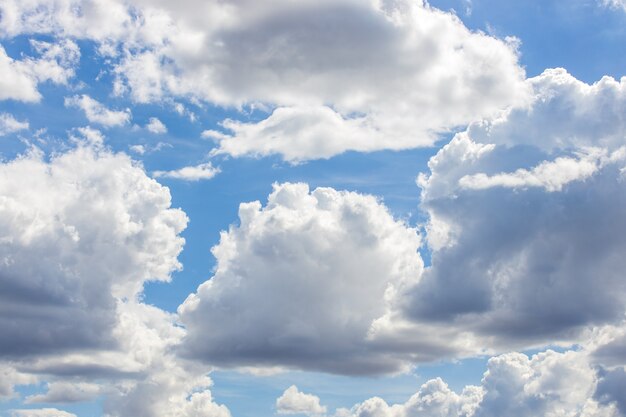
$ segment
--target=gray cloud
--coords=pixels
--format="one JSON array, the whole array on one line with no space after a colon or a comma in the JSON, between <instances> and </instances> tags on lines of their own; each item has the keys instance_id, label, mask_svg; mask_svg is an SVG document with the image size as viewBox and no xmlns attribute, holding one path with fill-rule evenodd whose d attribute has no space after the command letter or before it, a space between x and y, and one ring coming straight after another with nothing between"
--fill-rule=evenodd
<instances>
[{"instance_id":1,"label":"gray cloud","mask_svg":"<svg viewBox=\"0 0 626 417\"><path fill-rule=\"evenodd\" d=\"M426 269L423 278L403 301L405 310L415 322L453 323L460 328L488 337L483 343L495 346L518 348L574 340L587 326L621 322L626 289L623 272L626 268L622 254L626 249L626 223L621 209L626 203L623 169L626 164L624 141L626 130L620 110L626 97L622 83L606 78L593 85L584 84L560 70L553 70L529 81L536 93L532 106L511 109L495 120L478 123L458 135L430 160L430 174L420 176L418 182L422 188L422 207L429 213L428 240L433 251L432 266Z\"/></svg>"}]
</instances>

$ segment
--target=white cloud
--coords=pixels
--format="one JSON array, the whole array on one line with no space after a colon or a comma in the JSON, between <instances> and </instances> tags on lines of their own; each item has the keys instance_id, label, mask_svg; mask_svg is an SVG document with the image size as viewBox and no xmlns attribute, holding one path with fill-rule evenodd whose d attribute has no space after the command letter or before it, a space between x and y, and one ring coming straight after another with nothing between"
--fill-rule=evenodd
<instances>
[{"instance_id":1,"label":"white cloud","mask_svg":"<svg viewBox=\"0 0 626 417\"><path fill-rule=\"evenodd\" d=\"M0 136L2 136L16 132L22 130L29 129L29 123L25 121L19 121L14 118L11 114L5 113L0 113Z\"/></svg>"},{"instance_id":2,"label":"white cloud","mask_svg":"<svg viewBox=\"0 0 626 417\"><path fill-rule=\"evenodd\" d=\"M147 280L169 280L171 272L181 267L176 258L184 242L177 234L186 226L186 216L180 210L170 209L170 192L148 177L143 170L126 156L87 146L80 146L70 152L53 157L48 164L37 151L0 165L0 258L0 280L4 313L0 319L0 329L5 336L0 343L0 351L3 355L18 356L44 351L49 354L61 350L102 346L112 343L111 330L116 321L116 299L134 298Z\"/></svg>"},{"instance_id":3,"label":"white cloud","mask_svg":"<svg viewBox=\"0 0 626 417\"><path fill-rule=\"evenodd\" d=\"M623 145L626 128L626 77L616 80L608 76L593 84L587 84L576 79L565 70L558 68L546 70L543 74L527 80L533 91L533 100L526 106L514 107L500 117L471 124L468 130L470 136L475 142L501 144L510 146L523 145L535 146L548 152L566 149L579 149L587 147L598 147L614 149Z\"/></svg>"},{"instance_id":4,"label":"white cloud","mask_svg":"<svg viewBox=\"0 0 626 417\"><path fill-rule=\"evenodd\" d=\"M394 219L374 197L321 187L311 192L306 184L275 185L264 208L259 201L241 204L239 210L240 224L221 234L220 243L211 250L217 259L216 273L179 307L179 314L188 332L182 348L188 356L225 366L238 367L252 366L263 367L280 366L356 374L391 372L404 368L407 363L406 354L391 355L370 332L373 322L387 312L389 298L403 287L419 279L423 264L418 252L420 238L415 230Z\"/></svg>"},{"instance_id":5,"label":"white cloud","mask_svg":"<svg viewBox=\"0 0 626 417\"><path fill-rule=\"evenodd\" d=\"M42 409L29 409L11 410L11 417L78 417L74 414L54 408L44 408Z\"/></svg>"},{"instance_id":6,"label":"white cloud","mask_svg":"<svg viewBox=\"0 0 626 417\"><path fill-rule=\"evenodd\" d=\"M86 139L74 138L76 148L52 156L48 160L37 150L0 165L0 301L3 313L0 317L0 357L9 362L0 364L0 397L13 395L13 385L34 383L45 375L49 386L46 393L28 396L26 403L87 401L102 395L106 417L144 416L149 417L198 417L202 416L231 417L227 409L213 402L209 388L208 367L180 360L171 352L185 334L173 315L140 302L143 284L148 281L169 281L171 273L181 267L177 258L185 241L179 236L188 221L182 210L172 209L169 190L147 176L142 167L125 155L112 153L102 146L101 140L89 140L95 133L89 129L77 132ZM16 416L65 416L62 411L44 410L15 410Z\"/></svg>"},{"instance_id":7,"label":"white cloud","mask_svg":"<svg viewBox=\"0 0 626 417\"><path fill-rule=\"evenodd\" d=\"M142 145L132 145L128 147L131 151L139 155L144 155L146 152L146 146Z\"/></svg>"},{"instance_id":8,"label":"white cloud","mask_svg":"<svg viewBox=\"0 0 626 417\"><path fill-rule=\"evenodd\" d=\"M374 397L354 406L351 410L338 409L334 417L499 417L504 416L527 417L545 416L556 417L574 416L583 417L616 417L620 415L614 400L602 402L596 398L597 388L603 383L585 351L570 351L559 353L549 350L529 357L520 353L510 353L491 358L488 363L487 369L479 386L466 386L460 394L455 393L439 378L428 381L422 385L417 393L404 403L389 405L382 398Z\"/></svg>"},{"instance_id":9,"label":"white cloud","mask_svg":"<svg viewBox=\"0 0 626 417\"><path fill-rule=\"evenodd\" d=\"M15 385L29 384L33 384L37 382L37 378L35 376L22 373L17 370L11 365L0 362L0 400L5 400L17 396L17 393L13 389Z\"/></svg>"},{"instance_id":10,"label":"white cloud","mask_svg":"<svg viewBox=\"0 0 626 417\"><path fill-rule=\"evenodd\" d=\"M601 149L591 149L585 154L581 155L577 158L563 157L557 158L553 161L545 161L529 170L521 168L512 173L501 173L490 176L483 173L463 176L458 182L461 187L473 189L484 189L494 187L525 188L530 187L541 187L550 192L561 191L564 186L574 181L582 181L592 176L606 164L626 159L626 148L624 146L608 157Z\"/></svg>"},{"instance_id":11,"label":"white cloud","mask_svg":"<svg viewBox=\"0 0 626 417\"><path fill-rule=\"evenodd\" d=\"M94 400L101 392L101 387L97 384L81 382L77 383L61 381L57 382L49 383L47 387L47 392L44 394L29 395L24 402L28 404L39 403L61 403L84 402Z\"/></svg>"},{"instance_id":12,"label":"white cloud","mask_svg":"<svg viewBox=\"0 0 626 417\"><path fill-rule=\"evenodd\" d=\"M130 122L131 114L129 109L119 111L111 110L96 100L84 94L80 96L66 97L64 101L66 107L75 107L81 109L85 114L88 120L93 123L97 123L107 127L122 126Z\"/></svg>"},{"instance_id":13,"label":"white cloud","mask_svg":"<svg viewBox=\"0 0 626 417\"><path fill-rule=\"evenodd\" d=\"M151 117L148 124L146 125L146 129L152 133L157 134L162 134L167 133L167 128L159 119L155 117Z\"/></svg>"},{"instance_id":14,"label":"white cloud","mask_svg":"<svg viewBox=\"0 0 626 417\"><path fill-rule=\"evenodd\" d=\"M326 407L320 405L320 400L317 396L300 392L296 386L292 385L284 391L282 395L276 400L276 407L278 414L284 414L288 415L295 414L303 414L310 416L322 415L326 413Z\"/></svg>"},{"instance_id":15,"label":"white cloud","mask_svg":"<svg viewBox=\"0 0 626 417\"><path fill-rule=\"evenodd\" d=\"M167 171L154 171L152 176L159 178L169 178L190 181L208 180L212 178L220 172L220 168L214 167L210 163L205 163L194 166L189 166L181 168L177 170Z\"/></svg>"},{"instance_id":16,"label":"white cloud","mask_svg":"<svg viewBox=\"0 0 626 417\"><path fill-rule=\"evenodd\" d=\"M55 44L38 41L31 41L31 45L39 58L27 57L20 60L15 60L8 56L3 46L0 44L0 71L3 75L0 79L0 100L10 99L28 102L38 102L41 98L37 84L48 81L57 84L66 84L74 74L74 67L78 62L80 54L78 46L73 41L65 40Z\"/></svg>"},{"instance_id":17,"label":"white cloud","mask_svg":"<svg viewBox=\"0 0 626 417\"><path fill-rule=\"evenodd\" d=\"M22 33L49 32L99 42L102 52L111 55L116 76L115 91L120 94L128 92L134 100L141 102L157 101L169 96L184 97L226 106L274 109L271 115L257 124L237 124L232 138L220 143L219 151L233 155L263 155L275 153L290 161L324 158L350 150L404 149L432 145L441 133L526 99L527 89L513 38L503 41L479 32L472 32L453 14L440 11L420 1L400 0L377 2L364 0L304 1L275 0L261 8L248 0L224 3L219 1L191 1L175 5L137 0L128 5L124 2L32 0L21 2L13 0L1 5L4 17L0 29L11 36ZM330 121L336 129L328 129L325 124Z\"/></svg>"},{"instance_id":18,"label":"white cloud","mask_svg":"<svg viewBox=\"0 0 626 417\"><path fill-rule=\"evenodd\" d=\"M422 189L422 208L429 213L428 240L432 250L432 266L425 271L423 278L401 303L415 323L445 323L487 338L478 342L494 349L520 349L552 343L577 341L588 326L614 323L623 319L626 290L621 273L626 267L621 253L626 249L626 224L619 208L626 204L623 169L626 165L624 145L626 126L623 109L626 102L626 79L619 82L606 77L592 85L581 83L562 70L552 70L530 80L535 97L530 105L511 109L494 119L474 124L441 149L429 162L430 174L419 176L418 183Z\"/></svg>"}]
</instances>

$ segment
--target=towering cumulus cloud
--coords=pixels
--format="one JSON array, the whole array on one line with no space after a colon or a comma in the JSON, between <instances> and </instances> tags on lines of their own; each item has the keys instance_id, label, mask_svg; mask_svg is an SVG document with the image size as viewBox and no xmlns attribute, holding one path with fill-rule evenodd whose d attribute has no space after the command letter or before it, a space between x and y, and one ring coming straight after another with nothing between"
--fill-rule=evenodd
<instances>
[{"instance_id":1,"label":"towering cumulus cloud","mask_svg":"<svg viewBox=\"0 0 626 417\"><path fill-rule=\"evenodd\" d=\"M183 345L187 355L213 363L229 366L282 366L353 374L394 371L403 365L402 356L394 357L379 349L369 338L371 323L386 312L388 300L400 289L419 279L423 263L417 251L421 241L415 230L392 218L387 209L373 197L326 188L319 188L311 192L305 184L275 185L265 208L258 202L242 204L239 210L240 224L221 234L220 243L212 250L218 261L215 275L190 296L178 310L188 333Z\"/></svg>"},{"instance_id":2,"label":"towering cumulus cloud","mask_svg":"<svg viewBox=\"0 0 626 417\"><path fill-rule=\"evenodd\" d=\"M620 82L607 77L592 85L579 82L563 70L550 70L529 81L536 97L530 107L512 109L495 120L471 125L467 132L459 134L430 160L431 173L420 177L423 205L430 215L428 242L433 249L432 266L425 272L424 279L413 289L408 311L416 321L447 321L493 337L505 345L526 346L533 343L549 343L558 340L575 340L579 331L589 325L615 323L623 320L626 284L623 278L626 228L623 212L626 202L624 183L626 120L625 116L626 90L624 79Z\"/></svg>"}]
</instances>

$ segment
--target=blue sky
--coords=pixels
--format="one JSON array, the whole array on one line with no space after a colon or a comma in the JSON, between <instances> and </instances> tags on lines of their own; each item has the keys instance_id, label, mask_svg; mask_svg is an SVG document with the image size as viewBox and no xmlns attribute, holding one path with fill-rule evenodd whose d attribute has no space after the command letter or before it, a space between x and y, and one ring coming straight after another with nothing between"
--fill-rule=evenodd
<instances>
[{"instance_id":1,"label":"blue sky","mask_svg":"<svg viewBox=\"0 0 626 417\"><path fill-rule=\"evenodd\" d=\"M231 417L290 415L351 417L528 416L626 416L624 266L626 131L626 3L620 0L527 1L453 0L371 2L366 0L249 2L185 1L179 7L151 0L10 0L0 1L0 221L0 333L0 415L13 417L182 416Z\"/></svg>"}]
</instances>

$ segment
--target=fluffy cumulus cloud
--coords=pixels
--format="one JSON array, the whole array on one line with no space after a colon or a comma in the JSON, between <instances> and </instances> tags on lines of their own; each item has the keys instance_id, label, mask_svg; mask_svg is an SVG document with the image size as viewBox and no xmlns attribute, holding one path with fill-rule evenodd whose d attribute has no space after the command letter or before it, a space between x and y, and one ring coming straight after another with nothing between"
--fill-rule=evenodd
<instances>
[{"instance_id":1,"label":"fluffy cumulus cloud","mask_svg":"<svg viewBox=\"0 0 626 417\"><path fill-rule=\"evenodd\" d=\"M67 84L68 80L74 76L74 69L80 56L79 48L73 41L66 40L56 43L51 43L39 41L30 41L35 57L28 56L21 59L15 59L9 56L3 46L0 44L0 71L2 75L0 82L0 100L13 100L29 102L37 102L42 98L38 90L38 84L47 81L58 84ZM5 11L0 5L0 11Z\"/></svg>"},{"instance_id":2,"label":"fluffy cumulus cloud","mask_svg":"<svg viewBox=\"0 0 626 417\"><path fill-rule=\"evenodd\" d=\"M13 115L6 113L0 113L0 136L4 136L13 133L30 128L29 127L29 123L25 121L19 121L15 119Z\"/></svg>"},{"instance_id":3,"label":"fluffy cumulus cloud","mask_svg":"<svg viewBox=\"0 0 626 417\"><path fill-rule=\"evenodd\" d=\"M203 284L179 307L179 314L188 331L182 348L186 355L224 366L282 366L357 374L398 370L403 365L402 358L388 355L375 344L370 333L372 322L387 311L387 301L400 289L419 279L423 262L417 252L421 242L417 232L391 216L385 207L373 197L326 188L319 188L311 192L306 184L275 185L264 208L259 201L240 205L239 213L240 223L222 234L219 244L212 249L218 263L214 276Z\"/></svg>"},{"instance_id":4,"label":"fluffy cumulus cloud","mask_svg":"<svg viewBox=\"0 0 626 417\"><path fill-rule=\"evenodd\" d=\"M405 309L415 321L448 322L488 337L483 343L493 346L527 346L575 339L587 326L617 323L623 319L626 287L623 277L626 223L621 209L626 203L624 169L626 165L625 80L617 81L607 77L591 86L578 81L562 70L551 70L530 81L535 97L529 106L511 109L496 119L474 124L441 149L429 162L431 172L417 179L422 191L422 207L429 213L428 242L433 251L432 262L418 285L411 290Z\"/></svg>"},{"instance_id":5,"label":"fluffy cumulus cloud","mask_svg":"<svg viewBox=\"0 0 626 417\"><path fill-rule=\"evenodd\" d=\"M404 403L390 405L380 397L373 397L348 409L339 409L334 412L334 417L498 417L505 416L528 417L544 416L557 417L575 416L580 417L617 417L621 415L619 411L620 401L605 395L604 379L598 375L586 351L570 351L562 353L549 350L529 357L521 353L507 353L490 359L480 385L476 386L466 386L461 393L456 393L440 378L430 380L423 384L415 394ZM616 392L617 385L611 384L611 388Z\"/></svg>"},{"instance_id":6,"label":"fluffy cumulus cloud","mask_svg":"<svg viewBox=\"0 0 626 417\"><path fill-rule=\"evenodd\" d=\"M190 181L195 181L211 179L220 172L220 168L214 167L209 161L208 163L204 163L194 166L188 166L176 170L166 171L157 171L153 172L153 175L158 178L169 178Z\"/></svg>"},{"instance_id":7,"label":"fluffy cumulus cloud","mask_svg":"<svg viewBox=\"0 0 626 417\"><path fill-rule=\"evenodd\" d=\"M46 158L38 149L0 165L0 285L1 293L0 397L12 397L14 385L48 381L46 392L25 398L27 404L82 402L104 396L104 410L107 417L145 416L230 417L228 409L213 402L209 388L212 381L206 376L208 368L180 360L171 353L173 347L179 344L185 332L176 322L175 316L141 302L143 283L153 280L168 281L172 272L180 268L177 258L185 241L179 236L188 221L182 210L170 208L170 191L147 176L142 167L123 154L112 153L102 146L102 140L89 140L95 131L85 131L85 138L72 150ZM70 416L56 409L20 410L12 412L17 416Z\"/></svg>"},{"instance_id":8,"label":"fluffy cumulus cloud","mask_svg":"<svg viewBox=\"0 0 626 417\"><path fill-rule=\"evenodd\" d=\"M101 103L87 95L83 94L84 95L69 97L65 98L64 102L66 107L75 107L81 109L85 114L89 122L96 123L106 127L112 127L125 125L130 121L131 113L129 109L118 111L109 109Z\"/></svg>"},{"instance_id":9,"label":"fluffy cumulus cloud","mask_svg":"<svg viewBox=\"0 0 626 417\"><path fill-rule=\"evenodd\" d=\"M167 133L167 127L159 119L155 117L151 117L148 124L146 125L146 129L152 133L157 134L163 134Z\"/></svg>"},{"instance_id":10,"label":"fluffy cumulus cloud","mask_svg":"<svg viewBox=\"0 0 626 417\"><path fill-rule=\"evenodd\" d=\"M276 407L278 414L303 414L312 416L317 415L322 415L326 413L326 407L320 405L320 400L317 396L300 392L296 386L292 385L284 391L284 392L276 401Z\"/></svg>"},{"instance_id":11,"label":"fluffy cumulus cloud","mask_svg":"<svg viewBox=\"0 0 626 417\"><path fill-rule=\"evenodd\" d=\"M467 29L455 15L435 9L424 2L404 0L382 1L357 0L292 2L287 0L274 0L262 7L248 0L199 2L191 0L175 4L137 0L132 2L92 0L87 2L35 0L24 1L6 0L1 6L0 32L9 37L24 33L46 33L91 40L99 44L101 53L112 57L113 72L118 75L114 90L120 94L127 92L138 102L151 102L171 95L189 97L221 105L240 107L250 105L270 110L269 117L259 122L242 123L224 122L225 132L217 136L218 152L237 156L277 154L292 162L316 158L326 158L348 150L404 149L432 144L439 133L488 115L526 97L524 71L517 63L516 40L502 40Z\"/></svg>"},{"instance_id":12,"label":"fluffy cumulus cloud","mask_svg":"<svg viewBox=\"0 0 626 417\"><path fill-rule=\"evenodd\" d=\"M146 280L169 280L170 272L180 268L177 258L184 240L177 235L186 226L186 216L180 210L170 209L170 192L148 177L143 170L123 154L114 154L88 146L82 146L70 152L56 156L48 163L37 150L0 166L0 260L0 279L2 306L1 332L5 335L0 343L0 354L10 356L41 352L49 353L65 349L94 347L112 344L111 331L116 322L116 300L135 298Z\"/></svg>"}]
</instances>

